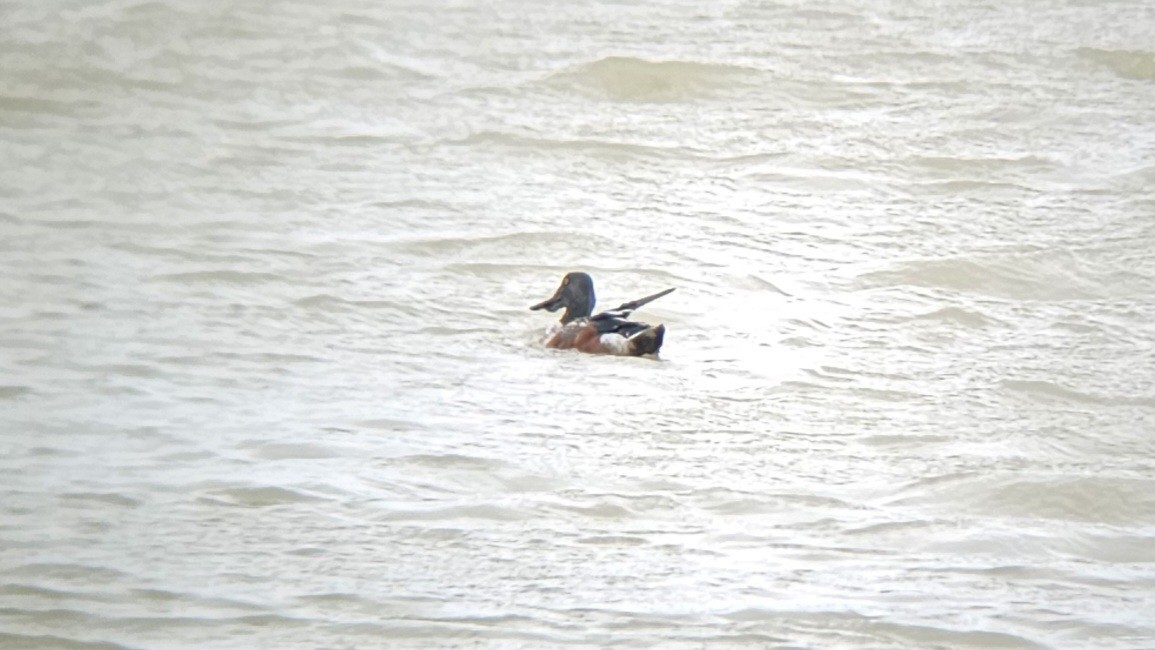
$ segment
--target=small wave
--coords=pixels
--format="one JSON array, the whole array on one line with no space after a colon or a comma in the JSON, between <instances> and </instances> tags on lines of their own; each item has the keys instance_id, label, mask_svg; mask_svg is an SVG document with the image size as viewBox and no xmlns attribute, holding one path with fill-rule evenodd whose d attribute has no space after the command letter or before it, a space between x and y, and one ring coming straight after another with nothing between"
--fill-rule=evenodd
<instances>
[{"instance_id":1,"label":"small wave","mask_svg":"<svg viewBox=\"0 0 1155 650\"><path fill-rule=\"evenodd\" d=\"M586 138L580 139L542 137L493 131L480 131L461 139L446 141L447 144L462 145L474 147L485 146L497 146L509 148L521 148L544 151L563 151L581 153L604 159L619 160L684 158L700 158L699 154L683 147L664 146L619 142Z\"/></svg>"},{"instance_id":2,"label":"small wave","mask_svg":"<svg viewBox=\"0 0 1155 650\"><path fill-rule=\"evenodd\" d=\"M367 206L380 209L411 209L426 210L437 213L448 212L459 213L462 209L449 201L421 198L399 198L397 199L374 201Z\"/></svg>"},{"instance_id":3,"label":"small wave","mask_svg":"<svg viewBox=\"0 0 1155 650\"><path fill-rule=\"evenodd\" d=\"M465 235L430 237L407 237L388 240L385 244L404 253L426 256L459 256L467 252L476 254L491 253L501 255L510 251L547 250L561 243L583 242L590 246L608 247L614 244L614 240L593 233L562 230L539 231L524 230L492 235ZM540 264L512 265L525 269L541 269Z\"/></svg>"},{"instance_id":4,"label":"small wave","mask_svg":"<svg viewBox=\"0 0 1155 650\"><path fill-rule=\"evenodd\" d=\"M1076 50L1076 55L1093 62L1105 66L1121 77L1128 79L1144 81L1155 81L1155 53L1141 50L1108 50L1085 47Z\"/></svg>"},{"instance_id":5,"label":"small wave","mask_svg":"<svg viewBox=\"0 0 1155 650\"><path fill-rule=\"evenodd\" d=\"M1072 275L1069 269L1064 269L1062 261L1011 256L1006 258L974 259L953 258L920 260L900 263L889 269L870 272L859 276L858 280L865 287L876 288L894 286L911 286L943 289L1020 300L1049 300L1082 299L1093 297L1080 280Z\"/></svg>"},{"instance_id":6,"label":"small wave","mask_svg":"<svg viewBox=\"0 0 1155 650\"><path fill-rule=\"evenodd\" d=\"M982 503L975 503L985 511L1051 519L1124 524L1136 521L1150 521L1155 514L1155 500L1151 496L1152 482L1148 480L1084 477L1084 478L1029 481L1016 481L995 490L976 489L974 494Z\"/></svg>"},{"instance_id":7,"label":"small wave","mask_svg":"<svg viewBox=\"0 0 1155 650\"><path fill-rule=\"evenodd\" d=\"M138 500L121 494L111 493L67 493L60 495L61 500L79 503L80 504L99 503L99 504L130 508L138 506L142 503Z\"/></svg>"},{"instance_id":8,"label":"small wave","mask_svg":"<svg viewBox=\"0 0 1155 650\"><path fill-rule=\"evenodd\" d=\"M937 195L985 194L988 198L993 194L999 194L1019 196L1023 194L1036 192L1035 188L1023 184L1002 180L956 179L944 180L920 181L906 186L913 191L923 190L928 194Z\"/></svg>"},{"instance_id":9,"label":"small wave","mask_svg":"<svg viewBox=\"0 0 1155 650\"><path fill-rule=\"evenodd\" d=\"M870 191L886 181L858 171L797 170L782 168L771 171L749 173L745 177L747 181L771 185L786 191L805 193L862 193Z\"/></svg>"},{"instance_id":10,"label":"small wave","mask_svg":"<svg viewBox=\"0 0 1155 650\"><path fill-rule=\"evenodd\" d=\"M964 156L919 156L910 160L911 164L932 172L942 172L950 174L953 181L960 181L954 177L961 172L987 172L997 175L999 179L997 183L1002 184L1006 175L1016 170L1025 170L1044 171L1054 167L1054 162L1038 155L1025 155L1016 157L998 156L968 157ZM991 187L992 183L980 183L979 188ZM975 182L974 179L963 179L962 183L968 181Z\"/></svg>"},{"instance_id":11,"label":"small wave","mask_svg":"<svg viewBox=\"0 0 1155 650\"><path fill-rule=\"evenodd\" d=\"M66 598L79 598L81 594L71 590L58 589L34 584L14 583L0 584L0 596L11 596L21 598L39 598L49 600L62 600Z\"/></svg>"},{"instance_id":12,"label":"small wave","mask_svg":"<svg viewBox=\"0 0 1155 650\"><path fill-rule=\"evenodd\" d=\"M281 138L281 141L312 147L323 146L365 147L369 148L386 146L404 141L405 134L401 133L382 132L378 133L366 132L354 132L350 133L337 131L339 132L325 132L309 135Z\"/></svg>"},{"instance_id":13,"label":"small wave","mask_svg":"<svg viewBox=\"0 0 1155 650\"><path fill-rule=\"evenodd\" d=\"M325 605L334 604L347 606L351 605L364 608L368 611L379 606L379 602L369 598L361 594L349 592L328 592L324 593L308 594L295 597L296 602Z\"/></svg>"},{"instance_id":14,"label":"small wave","mask_svg":"<svg viewBox=\"0 0 1155 650\"><path fill-rule=\"evenodd\" d=\"M1016 473L994 478L986 473L958 472L946 475L915 480L901 487L898 492L897 503L934 504L950 504L952 508L961 508L988 516L1028 518L1113 524L1150 520L1155 514L1155 498L1151 497L1152 481L1144 479L1128 479L1090 476L1075 478L1021 478Z\"/></svg>"},{"instance_id":15,"label":"small wave","mask_svg":"<svg viewBox=\"0 0 1155 650\"><path fill-rule=\"evenodd\" d=\"M906 647L955 647L998 648L1032 650L1045 650L1048 646L1025 637L1009 633L984 630L967 630L953 629L947 626L917 625L888 622L877 622L878 632L877 636L880 640L895 641Z\"/></svg>"},{"instance_id":16,"label":"small wave","mask_svg":"<svg viewBox=\"0 0 1155 650\"><path fill-rule=\"evenodd\" d=\"M930 525L928 521L914 520L905 520L876 523L863 526L849 528L845 531L847 535L862 536L888 536L892 534L904 536L917 535L921 531L925 531Z\"/></svg>"},{"instance_id":17,"label":"small wave","mask_svg":"<svg viewBox=\"0 0 1155 650\"><path fill-rule=\"evenodd\" d=\"M113 221L94 219L60 219L40 218L35 220L23 220L23 223L32 224L38 227L70 231L88 229L114 231L153 232L156 228L155 224L141 222Z\"/></svg>"},{"instance_id":18,"label":"small wave","mask_svg":"<svg viewBox=\"0 0 1155 650\"><path fill-rule=\"evenodd\" d=\"M306 443L268 443L259 446L253 453L254 457L269 460L323 459L328 458L335 458L346 455L338 448L322 445Z\"/></svg>"},{"instance_id":19,"label":"small wave","mask_svg":"<svg viewBox=\"0 0 1155 650\"><path fill-rule=\"evenodd\" d=\"M1051 382L1038 380L1002 380L1000 383L1003 388L1025 394L1032 398L1044 400L1055 400L1085 404L1090 404L1110 406L1124 406L1155 407L1155 397L1137 396L1101 396L1082 392L1067 388Z\"/></svg>"},{"instance_id":20,"label":"small wave","mask_svg":"<svg viewBox=\"0 0 1155 650\"><path fill-rule=\"evenodd\" d=\"M30 576L38 578L51 578L83 584L97 584L110 583L128 578L128 573L115 569L90 565L60 562L34 562L17 567L7 569L7 575L11 577Z\"/></svg>"},{"instance_id":21,"label":"small wave","mask_svg":"<svg viewBox=\"0 0 1155 650\"><path fill-rule=\"evenodd\" d=\"M973 328L981 328L990 325L990 320L981 313L957 307L947 307L916 316L916 320L927 320L951 323Z\"/></svg>"},{"instance_id":22,"label":"small wave","mask_svg":"<svg viewBox=\"0 0 1155 650\"><path fill-rule=\"evenodd\" d=\"M269 352L236 353L230 352L224 352L206 356L209 358L216 358L251 362L263 364L319 363L327 360L317 356L289 353ZM198 358L205 359L205 355Z\"/></svg>"},{"instance_id":23,"label":"small wave","mask_svg":"<svg viewBox=\"0 0 1155 650\"><path fill-rule=\"evenodd\" d=\"M550 81L609 98L616 101L635 102L665 102L703 98L720 89L740 83L754 71L750 69L732 65L686 61L652 61L633 57L611 56L582 65L574 69L551 75Z\"/></svg>"},{"instance_id":24,"label":"small wave","mask_svg":"<svg viewBox=\"0 0 1155 650\"><path fill-rule=\"evenodd\" d=\"M296 306L323 311L350 311L356 309L387 309L400 307L396 302L381 300L358 300L344 298L330 294L324 293L307 296L293 302ZM309 357L294 359L295 360L306 360L317 361L321 359Z\"/></svg>"},{"instance_id":25,"label":"small wave","mask_svg":"<svg viewBox=\"0 0 1155 650\"><path fill-rule=\"evenodd\" d=\"M473 470L494 471L509 466L503 461L493 459L449 453L433 455L427 454L421 454L401 457L394 460L403 463L436 468L449 468Z\"/></svg>"},{"instance_id":26,"label":"small wave","mask_svg":"<svg viewBox=\"0 0 1155 650\"><path fill-rule=\"evenodd\" d=\"M146 378L152 378L164 375L160 370L150 365L127 363L122 364L109 364L94 366L90 367L93 370L107 376L116 376Z\"/></svg>"},{"instance_id":27,"label":"small wave","mask_svg":"<svg viewBox=\"0 0 1155 650\"><path fill-rule=\"evenodd\" d=\"M14 399L28 395L29 395L33 392L31 387L22 385L0 385L0 400Z\"/></svg>"},{"instance_id":28,"label":"small wave","mask_svg":"<svg viewBox=\"0 0 1155 650\"><path fill-rule=\"evenodd\" d=\"M390 75L387 68L382 68L365 65L350 65L341 68L335 72L335 76L361 81L372 81L389 79L394 75Z\"/></svg>"},{"instance_id":29,"label":"small wave","mask_svg":"<svg viewBox=\"0 0 1155 650\"><path fill-rule=\"evenodd\" d=\"M1005 388L1017 392L1023 393L1036 398L1048 398L1087 404L1104 404L1104 399L1069 389L1047 381L1029 380L1001 380L1001 385Z\"/></svg>"},{"instance_id":30,"label":"small wave","mask_svg":"<svg viewBox=\"0 0 1155 650\"><path fill-rule=\"evenodd\" d=\"M732 516L760 516L777 514L783 511L783 504L777 501L754 498L739 498L704 506L705 510L721 515Z\"/></svg>"},{"instance_id":31,"label":"small wave","mask_svg":"<svg viewBox=\"0 0 1155 650\"><path fill-rule=\"evenodd\" d=\"M163 258L183 262L228 264L249 263L253 261L253 257L231 254L209 253L170 246L161 246L147 245L132 241L112 243L109 248L130 253ZM256 251L262 254L266 251Z\"/></svg>"},{"instance_id":32,"label":"small wave","mask_svg":"<svg viewBox=\"0 0 1155 650\"><path fill-rule=\"evenodd\" d=\"M641 546L649 543L645 538L636 536L616 535L596 535L577 539L577 544L600 546L622 547L623 546Z\"/></svg>"},{"instance_id":33,"label":"small wave","mask_svg":"<svg viewBox=\"0 0 1155 650\"><path fill-rule=\"evenodd\" d=\"M633 517L633 513L627 508L620 505L608 503L600 503L588 506L574 505L558 505L554 507L560 511L578 514L584 517L590 517L600 519L628 519Z\"/></svg>"},{"instance_id":34,"label":"small wave","mask_svg":"<svg viewBox=\"0 0 1155 650\"><path fill-rule=\"evenodd\" d=\"M734 283L737 286L757 291L769 291L780 295L789 297L791 295L772 282L761 276L754 274L749 274L742 277L735 278Z\"/></svg>"},{"instance_id":35,"label":"small wave","mask_svg":"<svg viewBox=\"0 0 1155 650\"><path fill-rule=\"evenodd\" d=\"M429 429L428 425L415 420L403 420L388 418L378 418L361 420L356 423L359 426L370 429L383 431L394 432L423 431Z\"/></svg>"},{"instance_id":36,"label":"small wave","mask_svg":"<svg viewBox=\"0 0 1155 650\"><path fill-rule=\"evenodd\" d=\"M63 101L24 96L0 95L0 113L11 112L20 112L35 115L46 115L71 116L79 111L98 106L98 102L84 101Z\"/></svg>"},{"instance_id":37,"label":"small wave","mask_svg":"<svg viewBox=\"0 0 1155 650\"><path fill-rule=\"evenodd\" d=\"M878 434L864 437L860 439L860 443L877 447L893 449L914 448L924 449L937 444L948 443L954 441L951 437L943 435Z\"/></svg>"},{"instance_id":38,"label":"small wave","mask_svg":"<svg viewBox=\"0 0 1155 650\"><path fill-rule=\"evenodd\" d=\"M210 496L202 498L203 500L224 505L256 508L310 502L319 500L320 498L290 489L272 486L264 487L250 487L232 488L214 491Z\"/></svg>"},{"instance_id":39,"label":"small wave","mask_svg":"<svg viewBox=\"0 0 1155 650\"><path fill-rule=\"evenodd\" d=\"M106 641L85 641L53 635L29 635L4 632L0 632L0 647L9 648L55 648L61 650L133 650L133 646L128 646Z\"/></svg>"},{"instance_id":40,"label":"small wave","mask_svg":"<svg viewBox=\"0 0 1155 650\"><path fill-rule=\"evenodd\" d=\"M1027 638L1007 633L978 630L961 630L943 625L921 625L896 622L887 617L874 617L851 611L818 611L806 610L747 608L722 614L723 618L749 629L764 625L773 626L776 630L785 620L803 628L818 627L827 632L840 631L856 640L855 647L970 647L1039 649L1047 647Z\"/></svg>"},{"instance_id":41,"label":"small wave","mask_svg":"<svg viewBox=\"0 0 1155 650\"><path fill-rule=\"evenodd\" d=\"M387 521L438 521L468 519L476 519L496 521L522 521L528 519L529 515L510 508L491 505L466 505L464 506L453 506L420 510L397 510L383 517Z\"/></svg>"},{"instance_id":42,"label":"small wave","mask_svg":"<svg viewBox=\"0 0 1155 650\"><path fill-rule=\"evenodd\" d=\"M282 277L274 274L262 272L253 272L233 270L214 270L204 271L160 274L152 276L151 280L187 284L207 283L212 284L229 284L254 285L284 281Z\"/></svg>"}]
</instances>

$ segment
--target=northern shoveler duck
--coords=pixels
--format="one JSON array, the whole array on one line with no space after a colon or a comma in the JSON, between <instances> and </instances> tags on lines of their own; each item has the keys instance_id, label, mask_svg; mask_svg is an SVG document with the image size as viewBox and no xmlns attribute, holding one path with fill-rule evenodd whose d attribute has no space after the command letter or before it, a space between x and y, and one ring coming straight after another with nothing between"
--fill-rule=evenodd
<instances>
[{"instance_id":1,"label":"northern shoveler duck","mask_svg":"<svg viewBox=\"0 0 1155 650\"><path fill-rule=\"evenodd\" d=\"M552 312L565 308L559 323L550 329L546 343L547 347L562 349L577 349L583 352L632 356L657 353L662 346L665 330L665 325L650 326L649 324L627 320L631 312L645 304L673 292L673 288L621 305L615 309L592 315L596 303L592 278L584 272L571 272L565 275L560 285L552 297L531 307L531 311L545 309Z\"/></svg>"}]
</instances>

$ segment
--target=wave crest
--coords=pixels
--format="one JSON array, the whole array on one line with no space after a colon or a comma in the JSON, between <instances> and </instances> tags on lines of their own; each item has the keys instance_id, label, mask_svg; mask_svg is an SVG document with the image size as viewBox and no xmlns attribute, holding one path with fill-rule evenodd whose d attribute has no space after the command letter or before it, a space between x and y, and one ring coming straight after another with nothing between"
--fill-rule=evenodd
<instances>
[{"instance_id":1,"label":"wave crest","mask_svg":"<svg viewBox=\"0 0 1155 650\"><path fill-rule=\"evenodd\" d=\"M741 81L751 71L738 66L687 61L653 61L632 57L610 56L582 65L572 70L556 74L550 79L617 101L650 102L675 101L700 98Z\"/></svg>"},{"instance_id":2,"label":"wave crest","mask_svg":"<svg viewBox=\"0 0 1155 650\"><path fill-rule=\"evenodd\" d=\"M1096 63L1104 65L1121 77L1129 79L1144 81L1155 81L1155 53L1141 50L1106 50L1094 48L1084 47L1076 51L1079 56Z\"/></svg>"}]
</instances>

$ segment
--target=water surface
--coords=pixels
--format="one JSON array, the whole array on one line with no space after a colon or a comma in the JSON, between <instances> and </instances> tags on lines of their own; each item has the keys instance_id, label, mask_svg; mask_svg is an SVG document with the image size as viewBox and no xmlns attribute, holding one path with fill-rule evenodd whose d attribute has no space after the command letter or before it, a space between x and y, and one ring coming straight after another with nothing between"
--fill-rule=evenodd
<instances>
[{"instance_id":1,"label":"water surface","mask_svg":"<svg viewBox=\"0 0 1155 650\"><path fill-rule=\"evenodd\" d=\"M210 7L180 0L91 3L63 1L8 6L0 54L0 477L0 645L17 648L618 647L1147 648L1155 639L1155 87L1155 10L1145 2L1040 2L1030 8L962 0L924 9L904 3L552 3L254 2ZM677 286L637 316L669 328L661 360L592 357L541 348L549 317L526 307L548 296L566 270L591 272L604 306Z\"/></svg>"}]
</instances>

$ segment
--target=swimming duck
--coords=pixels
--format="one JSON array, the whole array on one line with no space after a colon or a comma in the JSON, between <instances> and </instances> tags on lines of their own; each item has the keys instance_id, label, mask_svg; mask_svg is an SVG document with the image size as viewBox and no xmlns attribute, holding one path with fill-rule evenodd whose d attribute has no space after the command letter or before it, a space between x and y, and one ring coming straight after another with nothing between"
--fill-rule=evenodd
<instances>
[{"instance_id":1,"label":"swimming duck","mask_svg":"<svg viewBox=\"0 0 1155 650\"><path fill-rule=\"evenodd\" d=\"M647 324L628 320L632 311L673 291L673 288L636 300L624 303L615 309L592 315L596 301L592 278L584 272L570 272L565 275L560 285L552 297L533 306L531 310L545 309L552 312L565 308L560 320L547 334L546 347L561 349L575 349L589 353L635 356L657 353L662 346L665 330L665 325L651 326Z\"/></svg>"}]
</instances>

